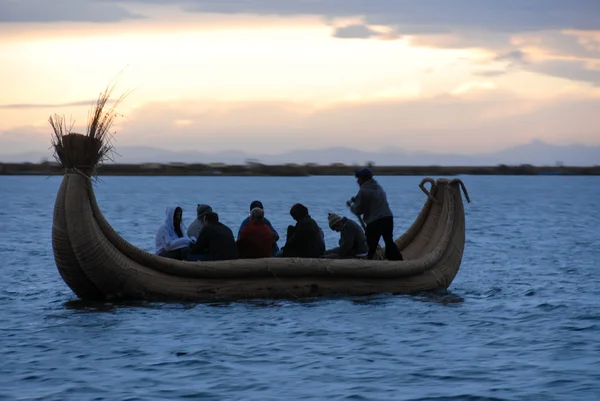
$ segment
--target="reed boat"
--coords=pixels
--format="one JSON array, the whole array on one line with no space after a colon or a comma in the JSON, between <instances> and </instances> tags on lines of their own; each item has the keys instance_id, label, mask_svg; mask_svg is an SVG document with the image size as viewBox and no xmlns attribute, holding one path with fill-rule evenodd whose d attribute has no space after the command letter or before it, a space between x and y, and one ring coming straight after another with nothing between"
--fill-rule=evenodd
<instances>
[{"instance_id":1,"label":"reed boat","mask_svg":"<svg viewBox=\"0 0 600 401\"><path fill-rule=\"evenodd\" d=\"M104 217L95 197L93 179L100 164L112 148L108 132L114 116L114 107L104 113L110 90L106 90L99 98L85 134L71 133L62 118L55 116L49 118L53 129L53 144L56 158L65 171L56 199L53 218L52 243L56 266L62 279L79 298L85 300L156 300L187 301L253 299L294 299L381 294L411 294L424 291L448 288L459 270L465 245L465 220L463 197L470 202L465 186L460 179L424 178L418 186L426 195L423 207L410 227L395 241L404 256L404 261L384 261L384 249L379 249L374 260L285 258L243 259L213 262L190 262L163 258L134 246L119 235Z\"/></svg>"}]
</instances>

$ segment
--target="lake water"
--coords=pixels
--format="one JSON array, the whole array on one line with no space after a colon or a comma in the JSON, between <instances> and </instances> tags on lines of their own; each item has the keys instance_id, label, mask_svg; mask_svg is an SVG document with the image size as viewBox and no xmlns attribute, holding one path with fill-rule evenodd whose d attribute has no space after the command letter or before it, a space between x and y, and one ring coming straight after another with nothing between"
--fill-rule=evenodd
<instances>
[{"instance_id":1,"label":"lake water","mask_svg":"<svg viewBox=\"0 0 600 401\"><path fill-rule=\"evenodd\" d=\"M86 304L79 301L61 279L54 264L51 245L52 210L61 177L0 177L0 400L170 400L177 399L236 400L600 400L600 177L463 177L473 203L466 204L467 240L462 266L448 292L413 296L384 296L303 302L242 302L222 304ZM285 228L292 222L287 211L294 202L303 202L324 230L329 248L337 243L337 235L326 227L326 212L346 213L345 201L358 190L352 177L250 178L228 177L105 177L96 185L98 200L108 220L129 242L152 251L155 231L163 219L166 205L181 204L188 225L194 217L196 203L210 203L235 233L254 199L263 200L266 214L284 238ZM396 236L409 227L426 198L417 186L422 177L380 177L396 217Z\"/></svg>"}]
</instances>

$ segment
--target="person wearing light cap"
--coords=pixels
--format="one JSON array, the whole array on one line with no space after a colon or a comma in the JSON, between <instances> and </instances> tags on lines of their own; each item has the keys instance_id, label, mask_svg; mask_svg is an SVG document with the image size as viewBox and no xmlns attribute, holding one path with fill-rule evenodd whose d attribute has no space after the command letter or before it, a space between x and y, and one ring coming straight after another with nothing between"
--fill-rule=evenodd
<instances>
[{"instance_id":1,"label":"person wearing light cap","mask_svg":"<svg viewBox=\"0 0 600 401\"><path fill-rule=\"evenodd\" d=\"M387 260L404 260L393 238L393 230L394 226L393 215L388 203L386 193L373 177L371 170L368 167L363 169L355 171L355 177L360 188L356 196L346 203L356 216L360 217L361 215L366 225L365 234L368 247L368 258L370 261L374 257L380 238L383 237L385 244L385 256Z\"/></svg>"},{"instance_id":2,"label":"person wearing light cap","mask_svg":"<svg viewBox=\"0 0 600 401\"><path fill-rule=\"evenodd\" d=\"M243 259L262 258L273 257L273 252L274 234L272 230L266 223L264 217L264 210L259 207L254 207L250 213L250 222L241 231L236 242L237 244L239 257Z\"/></svg>"},{"instance_id":3,"label":"person wearing light cap","mask_svg":"<svg viewBox=\"0 0 600 401\"><path fill-rule=\"evenodd\" d=\"M329 227L333 230L340 233L339 246L335 248L326 251L324 255L325 258L335 259L356 258L366 258L368 255L368 248L364 232L358 223L345 217L342 217L334 213L328 213L328 219Z\"/></svg>"},{"instance_id":4,"label":"person wearing light cap","mask_svg":"<svg viewBox=\"0 0 600 401\"><path fill-rule=\"evenodd\" d=\"M279 249L277 242L280 238L279 234L273 227L270 221L263 216L264 223L270 228L273 233L273 256L275 256ZM251 216L250 215L244 219L241 224L238 231L237 238L239 239L243 229L249 224L251 220ZM263 205L261 201L256 200L251 202L250 207L251 213L253 209L258 208L262 209L264 214L264 209Z\"/></svg>"},{"instance_id":5,"label":"person wearing light cap","mask_svg":"<svg viewBox=\"0 0 600 401\"><path fill-rule=\"evenodd\" d=\"M204 224L204 217L207 213L211 213L213 211L210 205L203 204L198 204L196 209L197 213L197 217L190 225L187 230L187 237L194 237L197 239Z\"/></svg>"}]
</instances>

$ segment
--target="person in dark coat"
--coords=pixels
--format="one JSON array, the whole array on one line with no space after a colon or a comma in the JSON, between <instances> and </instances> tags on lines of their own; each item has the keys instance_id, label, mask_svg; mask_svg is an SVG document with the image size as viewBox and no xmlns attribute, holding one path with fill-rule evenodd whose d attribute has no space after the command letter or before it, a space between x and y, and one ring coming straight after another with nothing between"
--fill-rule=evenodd
<instances>
[{"instance_id":1,"label":"person in dark coat","mask_svg":"<svg viewBox=\"0 0 600 401\"><path fill-rule=\"evenodd\" d=\"M366 227L365 233L368 246L368 259L373 259L378 244L381 237L383 237L385 244L385 252L387 260L403 260L402 256L393 239L393 229L394 225L392 212L389 206L386 193L373 177L371 170L367 168L355 171L355 177L360 188L357 195L347 202L353 213L360 217L362 214Z\"/></svg>"},{"instance_id":2,"label":"person in dark coat","mask_svg":"<svg viewBox=\"0 0 600 401\"><path fill-rule=\"evenodd\" d=\"M263 218L264 221L273 232L274 236L272 247L272 256L276 255L279 250L279 246L278 246L277 242L280 238L279 234L273 227L271 223L267 218ZM250 222L251 216L249 216L243 220L238 231L238 238L239 240L243 228L247 226ZM261 208L264 212L264 208L262 202L256 200L250 203L250 211L256 208Z\"/></svg>"},{"instance_id":3,"label":"person in dark coat","mask_svg":"<svg viewBox=\"0 0 600 401\"><path fill-rule=\"evenodd\" d=\"M219 222L219 218L217 213L211 212L204 215L204 224L195 243L191 246L190 253L187 260L215 261L237 259L238 257L237 246L231 229L225 225Z\"/></svg>"},{"instance_id":4,"label":"person in dark coat","mask_svg":"<svg viewBox=\"0 0 600 401\"><path fill-rule=\"evenodd\" d=\"M204 216L208 213L212 212L212 208L208 205L204 204L198 204L196 209L197 213L197 218L192 222L187 230L188 237L192 237L197 238L203 226L204 222Z\"/></svg>"},{"instance_id":5,"label":"person in dark coat","mask_svg":"<svg viewBox=\"0 0 600 401\"><path fill-rule=\"evenodd\" d=\"M295 221L297 225L288 227L287 238L286 242L279 254L280 256L287 257L314 258L321 257L325 251L325 244L323 238L323 233L316 221L311 218L307 209L304 205L297 203L290 209L290 214Z\"/></svg>"},{"instance_id":6,"label":"person in dark coat","mask_svg":"<svg viewBox=\"0 0 600 401\"><path fill-rule=\"evenodd\" d=\"M239 257L243 259L262 258L271 257L273 253L273 247L274 235L272 230L265 221L263 208L257 207L251 210L249 223L243 227L238 238L237 243Z\"/></svg>"},{"instance_id":7,"label":"person in dark coat","mask_svg":"<svg viewBox=\"0 0 600 401\"><path fill-rule=\"evenodd\" d=\"M334 213L328 213L328 222L331 229L340 233L339 246L326 251L324 257L332 259L357 258L366 258L368 254L368 248L365 235L361 226L357 223L345 217L341 217Z\"/></svg>"}]
</instances>

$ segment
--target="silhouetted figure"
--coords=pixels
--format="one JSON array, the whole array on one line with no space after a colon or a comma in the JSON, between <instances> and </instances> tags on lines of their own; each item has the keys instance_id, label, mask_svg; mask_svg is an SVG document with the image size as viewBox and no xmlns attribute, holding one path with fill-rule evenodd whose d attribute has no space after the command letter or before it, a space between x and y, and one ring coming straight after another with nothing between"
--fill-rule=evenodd
<instances>
[{"instance_id":1,"label":"silhouetted figure","mask_svg":"<svg viewBox=\"0 0 600 401\"><path fill-rule=\"evenodd\" d=\"M197 217L190 225L187 231L187 236L197 238L204 224L204 218L205 214L212 212L212 208L208 205L204 204L198 204L196 209L197 213Z\"/></svg>"},{"instance_id":2,"label":"silhouetted figure","mask_svg":"<svg viewBox=\"0 0 600 401\"><path fill-rule=\"evenodd\" d=\"M386 193L373 177L371 170L367 168L355 171L355 177L360 188L356 196L347 202L353 213L359 216L363 215L363 219L366 225L365 231L368 248L368 259L373 259L380 238L383 236L385 244L385 255L388 260L403 260L402 256L393 239L393 215L388 203Z\"/></svg>"},{"instance_id":3,"label":"silhouetted figure","mask_svg":"<svg viewBox=\"0 0 600 401\"><path fill-rule=\"evenodd\" d=\"M290 209L290 214L295 221L297 225L288 227L286 243L278 255L286 257L316 258L322 256L325 250L325 246L323 238L324 236L322 231L316 222L310 216L308 210L304 205L297 203Z\"/></svg>"},{"instance_id":4,"label":"silhouetted figure","mask_svg":"<svg viewBox=\"0 0 600 401\"><path fill-rule=\"evenodd\" d=\"M277 242L280 238L279 234L273 227L269 220L266 218L264 218L264 221L272 231L274 235L274 238L272 246L272 255L275 255L279 249ZM263 203L255 199L250 205L250 211L256 208L260 208L264 211ZM243 220L238 231L238 238L239 240L242 229L247 226L250 221L250 216Z\"/></svg>"},{"instance_id":5,"label":"silhouetted figure","mask_svg":"<svg viewBox=\"0 0 600 401\"><path fill-rule=\"evenodd\" d=\"M339 215L332 213L328 213L328 219L329 227L333 230L340 233L339 246L326 251L324 257L332 259L343 258L367 258L368 254L368 248L365 235L361 226L356 222L345 217L340 217Z\"/></svg>"},{"instance_id":6,"label":"silhouetted figure","mask_svg":"<svg viewBox=\"0 0 600 401\"><path fill-rule=\"evenodd\" d=\"M250 221L241 230L237 241L238 253L240 258L264 258L273 256L273 246L275 237L273 231L265 221L263 208L256 207L250 211Z\"/></svg>"},{"instance_id":7,"label":"silhouetted figure","mask_svg":"<svg viewBox=\"0 0 600 401\"><path fill-rule=\"evenodd\" d=\"M191 245L191 251L188 256L188 260L216 261L223 260L238 259L237 246L233 234L230 228L219 222L219 218L217 213L211 212L204 215L204 225L195 244Z\"/></svg>"}]
</instances>

